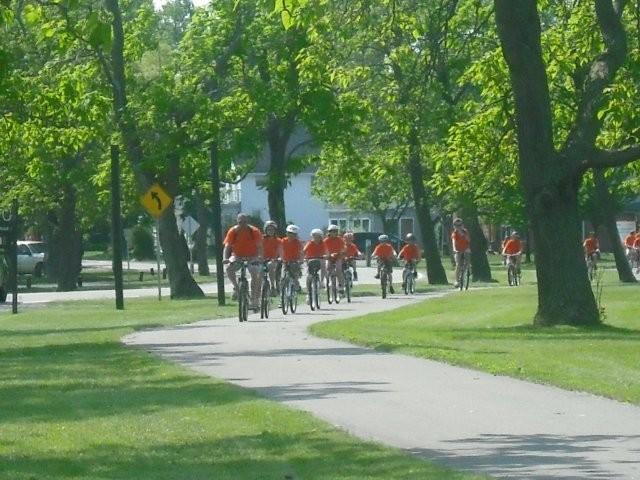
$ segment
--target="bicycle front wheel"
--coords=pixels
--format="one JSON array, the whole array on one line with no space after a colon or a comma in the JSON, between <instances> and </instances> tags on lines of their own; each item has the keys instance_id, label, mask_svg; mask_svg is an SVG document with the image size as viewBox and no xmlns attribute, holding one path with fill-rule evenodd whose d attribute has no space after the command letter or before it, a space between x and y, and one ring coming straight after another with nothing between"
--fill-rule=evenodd
<instances>
[{"instance_id":1,"label":"bicycle front wheel","mask_svg":"<svg viewBox=\"0 0 640 480\"><path fill-rule=\"evenodd\" d=\"M320 286L320 282L319 278L314 279L313 288L313 301L315 304L316 309L320 310L320 292L319 294Z\"/></svg>"},{"instance_id":2,"label":"bicycle front wheel","mask_svg":"<svg viewBox=\"0 0 640 480\"><path fill-rule=\"evenodd\" d=\"M246 280L241 280L238 290L238 299L239 317L239 321L243 322L247 321L248 317L249 298L248 285Z\"/></svg>"},{"instance_id":3,"label":"bicycle front wheel","mask_svg":"<svg viewBox=\"0 0 640 480\"><path fill-rule=\"evenodd\" d=\"M289 279L285 278L281 283L280 300L281 298L281 308L284 315L288 314L288 303L287 294L289 286Z\"/></svg>"},{"instance_id":4,"label":"bicycle front wheel","mask_svg":"<svg viewBox=\"0 0 640 480\"><path fill-rule=\"evenodd\" d=\"M270 300L270 295L271 295L269 282L264 280L261 295L261 319L268 318L269 314Z\"/></svg>"}]
</instances>

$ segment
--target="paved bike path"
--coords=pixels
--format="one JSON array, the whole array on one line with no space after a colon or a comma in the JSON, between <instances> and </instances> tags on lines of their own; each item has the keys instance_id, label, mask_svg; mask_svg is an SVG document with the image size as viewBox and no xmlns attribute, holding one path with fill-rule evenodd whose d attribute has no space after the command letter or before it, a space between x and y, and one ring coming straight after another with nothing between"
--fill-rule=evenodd
<instances>
[{"instance_id":1,"label":"paved bike path","mask_svg":"<svg viewBox=\"0 0 640 480\"><path fill-rule=\"evenodd\" d=\"M400 307L431 296L422 294L412 298L395 295L385 301L372 297L356 299L352 304L324 305L321 311L312 313L303 305L298 314L285 316L276 310L266 322L251 314L249 322L240 325L236 319L208 321L159 330L142 331L125 337L124 343L138 346L204 374L224 379L296 408L305 410L361 438L379 441L459 469L487 473L496 477L514 479L640 479L640 408L587 394L568 391L451 366L437 362L400 355L381 353L342 342L316 338L307 332L308 326L318 321L343 318Z\"/></svg>"}]
</instances>

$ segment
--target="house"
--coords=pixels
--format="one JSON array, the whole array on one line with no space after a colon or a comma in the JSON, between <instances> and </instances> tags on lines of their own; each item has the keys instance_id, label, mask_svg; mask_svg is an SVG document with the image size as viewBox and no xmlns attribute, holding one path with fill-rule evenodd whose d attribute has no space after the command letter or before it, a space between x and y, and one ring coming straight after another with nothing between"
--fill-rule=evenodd
<instances>
[{"instance_id":1,"label":"house","mask_svg":"<svg viewBox=\"0 0 640 480\"><path fill-rule=\"evenodd\" d=\"M289 185L285 191L285 206L287 221L298 225L301 230L301 238L308 239L313 228L325 228L331 223L337 224L342 231L384 232L381 219L375 214L368 212L357 212L340 205L331 205L315 196L311 191L317 168L310 166L290 178ZM235 222L235 215L241 211L265 221L269 219L268 203L266 190L268 170L270 163L270 153L266 145L254 168L238 185L227 185L222 189L223 213L223 225L229 225ZM317 150L310 140L310 135L301 128L295 131L288 148L287 155L294 157L311 154ZM408 207L391 233L402 235L413 231L420 238L414 210Z\"/></svg>"}]
</instances>

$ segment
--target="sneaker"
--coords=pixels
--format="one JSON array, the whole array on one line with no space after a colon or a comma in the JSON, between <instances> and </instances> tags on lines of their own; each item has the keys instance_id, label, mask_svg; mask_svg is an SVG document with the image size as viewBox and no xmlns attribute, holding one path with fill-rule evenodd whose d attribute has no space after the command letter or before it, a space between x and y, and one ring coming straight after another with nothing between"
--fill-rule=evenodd
<instances>
[{"instance_id":1,"label":"sneaker","mask_svg":"<svg viewBox=\"0 0 640 480\"><path fill-rule=\"evenodd\" d=\"M374 276L375 279L380 279L380 274L377 274L375 275Z\"/></svg>"},{"instance_id":2,"label":"sneaker","mask_svg":"<svg viewBox=\"0 0 640 480\"><path fill-rule=\"evenodd\" d=\"M353 273L353 277L354 281L358 281L358 276L357 271L354 271Z\"/></svg>"},{"instance_id":3,"label":"sneaker","mask_svg":"<svg viewBox=\"0 0 640 480\"><path fill-rule=\"evenodd\" d=\"M389 287L389 291L392 295L393 293L394 295L395 291L392 285L390 285Z\"/></svg>"}]
</instances>

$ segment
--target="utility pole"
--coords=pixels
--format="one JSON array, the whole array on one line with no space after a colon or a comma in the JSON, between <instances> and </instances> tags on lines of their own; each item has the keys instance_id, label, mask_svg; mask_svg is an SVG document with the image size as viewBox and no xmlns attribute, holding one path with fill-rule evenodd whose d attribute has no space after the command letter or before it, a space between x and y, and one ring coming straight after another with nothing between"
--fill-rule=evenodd
<instances>
[{"instance_id":1,"label":"utility pole","mask_svg":"<svg viewBox=\"0 0 640 480\"><path fill-rule=\"evenodd\" d=\"M18 202L15 198L12 203L11 212L12 221L10 237L10 274L12 290L12 314L18 314L18 276L17 253L18 223Z\"/></svg>"},{"instance_id":2,"label":"utility pole","mask_svg":"<svg viewBox=\"0 0 640 480\"><path fill-rule=\"evenodd\" d=\"M124 310L123 285L122 252L122 234L121 207L120 178L119 149L119 145L111 145L111 184L112 224L112 248L113 252L112 265L115 283L116 310Z\"/></svg>"},{"instance_id":3,"label":"utility pole","mask_svg":"<svg viewBox=\"0 0 640 480\"><path fill-rule=\"evenodd\" d=\"M218 302L219 307L226 304L225 296L224 279L222 225L221 218L222 214L220 194L220 180L218 158L218 145L216 141L212 141L210 147L211 178L212 190L212 206L213 218L214 246L216 257L216 275Z\"/></svg>"}]
</instances>

